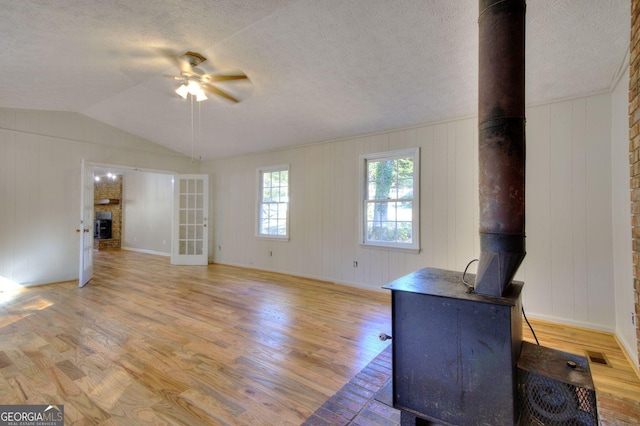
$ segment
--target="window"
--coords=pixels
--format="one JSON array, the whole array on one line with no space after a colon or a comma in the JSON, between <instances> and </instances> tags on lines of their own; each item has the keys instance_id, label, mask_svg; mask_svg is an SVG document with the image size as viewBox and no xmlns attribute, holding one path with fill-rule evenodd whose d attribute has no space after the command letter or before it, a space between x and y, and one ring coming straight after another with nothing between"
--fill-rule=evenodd
<instances>
[{"instance_id":1,"label":"window","mask_svg":"<svg viewBox=\"0 0 640 426\"><path fill-rule=\"evenodd\" d=\"M419 250L419 147L411 149L365 155L361 156L361 188L362 192L360 238L360 243L365 245Z\"/></svg>"},{"instance_id":2,"label":"window","mask_svg":"<svg viewBox=\"0 0 640 426\"><path fill-rule=\"evenodd\" d=\"M284 239L288 239L288 218L289 196L289 165L277 166L258 169L258 213L257 236L262 237Z\"/></svg>"}]
</instances>

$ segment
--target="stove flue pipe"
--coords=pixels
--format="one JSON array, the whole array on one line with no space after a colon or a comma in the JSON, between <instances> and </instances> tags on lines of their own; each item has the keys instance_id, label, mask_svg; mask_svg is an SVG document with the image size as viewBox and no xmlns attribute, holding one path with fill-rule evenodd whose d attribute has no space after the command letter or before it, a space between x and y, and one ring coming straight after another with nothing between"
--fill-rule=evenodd
<instances>
[{"instance_id":1,"label":"stove flue pipe","mask_svg":"<svg viewBox=\"0 0 640 426\"><path fill-rule=\"evenodd\" d=\"M480 254L475 287L475 293L501 297L510 284L525 256L525 71L525 0L480 0L479 31L479 189L480 211Z\"/></svg>"}]
</instances>

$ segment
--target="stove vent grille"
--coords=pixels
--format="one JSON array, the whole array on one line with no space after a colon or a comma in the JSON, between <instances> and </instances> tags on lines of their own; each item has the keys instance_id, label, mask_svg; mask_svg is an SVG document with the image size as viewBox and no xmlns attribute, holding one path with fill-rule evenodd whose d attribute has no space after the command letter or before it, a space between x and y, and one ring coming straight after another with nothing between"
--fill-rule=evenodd
<instances>
[{"instance_id":1,"label":"stove vent grille","mask_svg":"<svg viewBox=\"0 0 640 426\"><path fill-rule=\"evenodd\" d=\"M534 345L524 342L521 357L518 363L518 386L520 419L519 425L534 425L539 426L562 425L583 426L598 425L597 403L588 363L586 358Z\"/></svg>"}]
</instances>

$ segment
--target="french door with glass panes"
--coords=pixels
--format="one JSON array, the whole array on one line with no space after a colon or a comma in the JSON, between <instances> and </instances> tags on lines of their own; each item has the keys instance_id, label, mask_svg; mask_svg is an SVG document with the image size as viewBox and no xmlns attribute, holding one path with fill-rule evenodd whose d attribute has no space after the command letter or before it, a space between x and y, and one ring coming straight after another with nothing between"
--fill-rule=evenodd
<instances>
[{"instance_id":1,"label":"french door with glass panes","mask_svg":"<svg viewBox=\"0 0 640 426\"><path fill-rule=\"evenodd\" d=\"M174 175L174 207L172 241L172 250L171 263L175 265L208 265L208 175Z\"/></svg>"}]
</instances>

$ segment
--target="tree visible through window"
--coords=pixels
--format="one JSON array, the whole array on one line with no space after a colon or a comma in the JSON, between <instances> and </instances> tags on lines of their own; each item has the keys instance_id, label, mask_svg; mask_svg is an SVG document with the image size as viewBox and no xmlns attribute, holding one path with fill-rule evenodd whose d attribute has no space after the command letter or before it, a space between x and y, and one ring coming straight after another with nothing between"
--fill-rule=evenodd
<instances>
[{"instance_id":1,"label":"tree visible through window","mask_svg":"<svg viewBox=\"0 0 640 426\"><path fill-rule=\"evenodd\" d=\"M258 176L259 184L258 192L259 196L258 205L258 236L262 236L280 238L288 238L288 216L289 194L289 170L288 166L277 166L275 167L258 169Z\"/></svg>"},{"instance_id":2,"label":"tree visible through window","mask_svg":"<svg viewBox=\"0 0 640 426\"><path fill-rule=\"evenodd\" d=\"M363 205L363 243L366 244L408 248L415 249L419 248L418 239L418 195L415 191L418 184L418 148L414 149L369 155L363 156L364 165L366 176Z\"/></svg>"}]
</instances>

